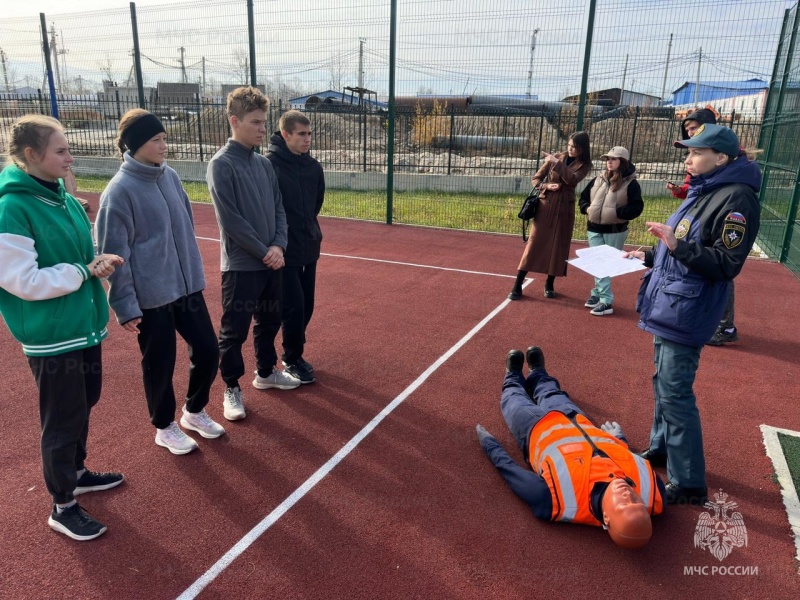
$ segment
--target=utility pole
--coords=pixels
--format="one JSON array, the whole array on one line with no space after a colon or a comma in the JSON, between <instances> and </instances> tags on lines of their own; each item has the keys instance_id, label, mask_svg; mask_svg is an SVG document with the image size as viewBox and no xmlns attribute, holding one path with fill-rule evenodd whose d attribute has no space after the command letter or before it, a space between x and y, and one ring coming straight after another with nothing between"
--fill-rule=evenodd
<instances>
[{"instance_id":1,"label":"utility pole","mask_svg":"<svg viewBox=\"0 0 800 600\"><path fill-rule=\"evenodd\" d=\"M365 38L359 38L359 56L358 79L358 87L363 89L364 85L364 71L363 67L364 47L366 40Z\"/></svg>"},{"instance_id":2,"label":"utility pole","mask_svg":"<svg viewBox=\"0 0 800 600\"><path fill-rule=\"evenodd\" d=\"M186 72L184 57L185 52L185 48L183 46L179 48L180 52L180 65L182 81L184 83L188 83Z\"/></svg>"},{"instance_id":3,"label":"utility pole","mask_svg":"<svg viewBox=\"0 0 800 600\"><path fill-rule=\"evenodd\" d=\"M64 41L63 30L61 30L59 35L61 40L62 46L57 53L61 58L61 67L64 72L64 80L68 85L69 80L66 59L66 55L69 51L64 47Z\"/></svg>"},{"instance_id":4,"label":"utility pole","mask_svg":"<svg viewBox=\"0 0 800 600\"><path fill-rule=\"evenodd\" d=\"M10 91L6 62L6 57L1 47L0 50L0 62L2 63L2 67L5 85L5 90L8 94Z\"/></svg>"},{"instance_id":5,"label":"utility pole","mask_svg":"<svg viewBox=\"0 0 800 600\"><path fill-rule=\"evenodd\" d=\"M204 55L202 58L202 81L201 94L205 96L206 86L206 59Z\"/></svg>"},{"instance_id":6,"label":"utility pole","mask_svg":"<svg viewBox=\"0 0 800 600\"><path fill-rule=\"evenodd\" d=\"M526 94L529 99L532 97L532 80L534 60L534 55L536 43L536 39L537 35L540 31L538 28L533 31L531 37L530 56L528 77L527 86L527 90Z\"/></svg>"},{"instance_id":7,"label":"utility pole","mask_svg":"<svg viewBox=\"0 0 800 600\"><path fill-rule=\"evenodd\" d=\"M627 74L628 62L629 55L626 54L621 87L621 91L620 96L619 105L624 105L624 98L626 78Z\"/></svg>"},{"instance_id":8,"label":"utility pole","mask_svg":"<svg viewBox=\"0 0 800 600\"><path fill-rule=\"evenodd\" d=\"M59 92L61 92L62 88L59 65L56 35L54 25L55 24L51 23L51 28L50 32L51 36L50 41L50 48L52 57L53 65L55 70L57 87Z\"/></svg>"},{"instance_id":9,"label":"utility pole","mask_svg":"<svg viewBox=\"0 0 800 600\"><path fill-rule=\"evenodd\" d=\"M697 105L699 101L700 75L701 71L702 53L702 47L700 47L699 52L697 73L694 104Z\"/></svg>"},{"instance_id":10,"label":"utility pole","mask_svg":"<svg viewBox=\"0 0 800 600\"><path fill-rule=\"evenodd\" d=\"M662 92L661 96L662 100L666 98L666 89L668 72L671 52L673 37L672 32L670 35L667 53L666 60L665 69L662 87Z\"/></svg>"}]
</instances>

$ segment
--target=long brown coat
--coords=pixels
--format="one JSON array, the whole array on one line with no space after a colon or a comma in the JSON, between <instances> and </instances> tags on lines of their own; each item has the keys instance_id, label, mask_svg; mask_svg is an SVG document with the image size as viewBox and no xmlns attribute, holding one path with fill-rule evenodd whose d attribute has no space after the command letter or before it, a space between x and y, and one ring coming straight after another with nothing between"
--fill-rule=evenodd
<instances>
[{"instance_id":1,"label":"long brown coat","mask_svg":"<svg viewBox=\"0 0 800 600\"><path fill-rule=\"evenodd\" d=\"M561 183L561 188L557 191L541 191L540 202L535 219L531 226L530 235L517 270L541 273L557 276L565 276L575 218L575 188L589 173L592 167L591 163L572 162L569 166L564 162L567 155L563 153L558 155L559 161L555 163L546 162L534 176L534 183Z\"/></svg>"}]
</instances>

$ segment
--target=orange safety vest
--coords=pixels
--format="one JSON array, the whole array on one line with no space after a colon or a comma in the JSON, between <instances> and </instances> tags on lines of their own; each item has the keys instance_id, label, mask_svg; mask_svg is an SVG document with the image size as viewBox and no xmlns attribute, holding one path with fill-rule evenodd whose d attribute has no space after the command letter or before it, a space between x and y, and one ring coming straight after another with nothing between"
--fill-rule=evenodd
<instances>
[{"instance_id":1,"label":"orange safety vest","mask_svg":"<svg viewBox=\"0 0 800 600\"><path fill-rule=\"evenodd\" d=\"M554 411L545 415L532 429L529 446L529 463L534 471L542 477L550 489L552 500L552 511L551 520L596 525L603 525L590 511L591 492L595 483L608 482L618 477L631 479L633 488L642 499L651 515L661 514L663 507L663 500L657 484L656 476L648 461L629 451L625 443L595 426L581 414L575 415L575 423L561 412ZM594 449L585 435L608 457L593 455Z\"/></svg>"}]
</instances>

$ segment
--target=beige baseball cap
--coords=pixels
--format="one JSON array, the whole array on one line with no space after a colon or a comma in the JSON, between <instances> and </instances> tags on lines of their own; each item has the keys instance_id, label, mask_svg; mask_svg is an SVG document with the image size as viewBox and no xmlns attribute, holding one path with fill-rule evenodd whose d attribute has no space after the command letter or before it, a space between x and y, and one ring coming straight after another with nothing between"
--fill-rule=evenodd
<instances>
[{"instance_id":1,"label":"beige baseball cap","mask_svg":"<svg viewBox=\"0 0 800 600\"><path fill-rule=\"evenodd\" d=\"M600 157L601 160L605 160L609 158L620 158L629 161L629 153L627 149L623 147L619 146L616 146Z\"/></svg>"}]
</instances>

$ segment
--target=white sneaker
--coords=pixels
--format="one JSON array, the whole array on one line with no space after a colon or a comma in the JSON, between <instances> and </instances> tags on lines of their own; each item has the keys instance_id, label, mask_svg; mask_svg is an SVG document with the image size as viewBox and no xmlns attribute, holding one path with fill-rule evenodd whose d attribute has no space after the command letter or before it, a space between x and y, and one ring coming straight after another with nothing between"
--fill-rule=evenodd
<instances>
[{"instance_id":1,"label":"white sneaker","mask_svg":"<svg viewBox=\"0 0 800 600\"><path fill-rule=\"evenodd\" d=\"M173 421L167 428L162 429L158 429L155 438L155 443L160 446L167 448L171 453L179 455L189 453L197 448L196 442L179 428L176 422Z\"/></svg>"},{"instance_id":2,"label":"white sneaker","mask_svg":"<svg viewBox=\"0 0 800 600\"><path fill-rule=\"evenodd\" d=\"M234 388L225 388L223 404L224 411L223 416L230 421L245 419L246 414L243 402L243 398L241 389L238 386Z\"/></svg>"},{"instance_id":3,"label":"white sneaker","mask_svg":"<svg viewBox=\"0 0 800 600\"><path fill-rule=\"evenodd\" d=\"M268 389L272 388L288 390L298 388L301 384L301 380L284 371L280 371L273 367L273 371L268 377L264 378L260 377L257 372L252 385L258 389Z\"/></svg>"},{"instance_id":4,"label":"white sneaker","mask_svg":"<svg viewBox=\"0 0 800 600\"><path fill-rule=\"evenodd\" d=\"M183 414L180 420L180 424L185 428L195 431L205 438L210 439L219 437L226 432L223 427L211 419L204 409L197 413L190 413L184 405L182 410Z\"/></svg>"}]
</instances>

